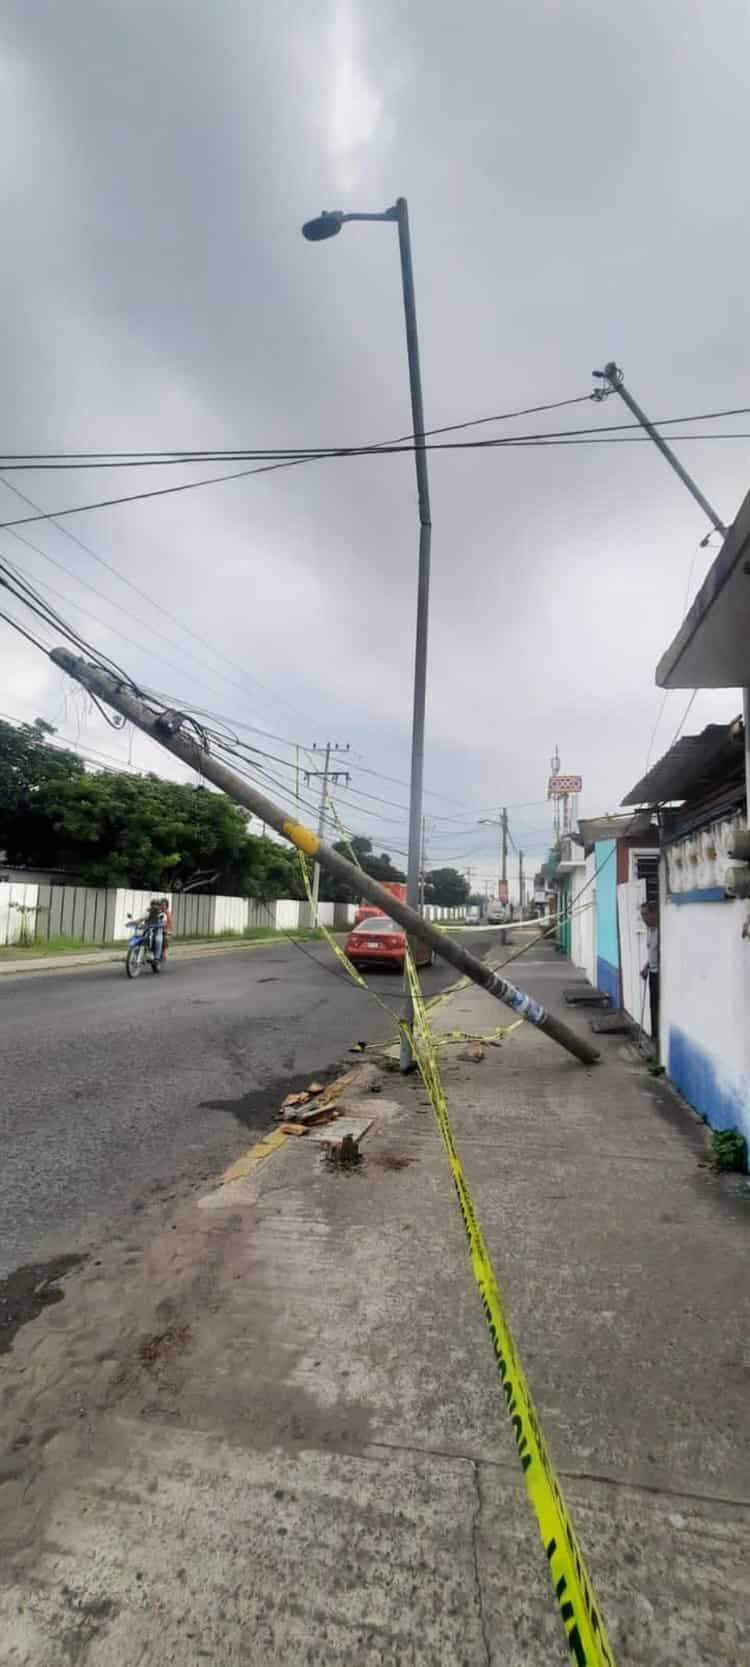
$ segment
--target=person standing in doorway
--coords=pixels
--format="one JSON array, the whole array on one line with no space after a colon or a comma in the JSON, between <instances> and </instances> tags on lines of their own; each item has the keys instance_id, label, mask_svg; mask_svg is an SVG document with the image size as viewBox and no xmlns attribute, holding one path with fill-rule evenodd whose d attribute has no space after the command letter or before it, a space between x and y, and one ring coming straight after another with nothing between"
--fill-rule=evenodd
<instances>
[{"instance_id":1,"label":"person standing in doorway","mask_svg":"<svg viewBox=\"0 0 750 1667\"><path fill-rule=\"evenodd\" d=\"M650 1000L651 1022L651 1030L654 1043L658 1047L659 1027L659 933L657 908L653 902L645 902L640 909L641 917L647 929L647 959L640 973L644 981L648 980Z\"/></svg>"}]
</instances>

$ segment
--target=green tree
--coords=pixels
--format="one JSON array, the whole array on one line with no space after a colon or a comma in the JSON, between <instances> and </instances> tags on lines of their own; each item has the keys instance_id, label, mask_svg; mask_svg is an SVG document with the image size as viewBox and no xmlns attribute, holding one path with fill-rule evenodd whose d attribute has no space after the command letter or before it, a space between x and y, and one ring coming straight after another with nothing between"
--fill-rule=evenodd
<instances>
[{"instance_id":1,"label":"green tree","mask_svg":"<svg viewBox=\"0 0 750 1667\"><path fill-rule=\"evenodd\" d=\"M63 870L82 883L171 891L193 889L268 899L284 896L301 899L305 894L298 854L292 848L248 833L247 814L222 793L150 776L138 777L123 772L87 771L78 755L46 744L52 728L40 719L18 728L0 722L0 844L11 862ZM385 880L404 879L387 853L375 853L371 839L357 835L352 842L357 861L374 877ZM359 892L324 875L320 895L327 900L356 900ZM351 848L342 842L337 848L351 858Z\"/></svg>"},{"instance_id":2,"label":"green tree","mask_svg":"<svg viewBox=\"0 0 750 1667\"><path fill-rule=\"evenodd\" d=\"M59 866L70 869L89 883L175 890L200 884L204 889L233 891L248 894L269 864L262 847L266 844L248 835L243 814L228 798L199 787L165 781L153 775L143 778L117 773L94 772L58 786L48 797L48 812L58 840Z\"/></svg>"},{"instance_id":3,"label":"green tree","mask_svg":"<svg viewBox=\"0 0 750 1667\"><path fill-rule=\"evenodd\" d=\"M424 892L425 902L446 907L462 907L469 897L470 887L465 877L452 867L445 867L429 871L425 876Z\"/></svg>"},{"instance_id":4,"label":"green tree","mask_svg":"<svg viewBox=\"0 0 750 1667\"><path fill-rule=\"evenodd\" d=\"M405 874L394 866L389 855L384 852L375 854L372 840L366 836L356 835L349 841L339 841L334 844L334 849L350 861L355 861L365 872L378 881L404 881ZM320 897L324 901L357 902L361 894L355 884L351 885L335 876L321 872Z\"/></svg>"},{"instance_id":5,"label":"green tree","mask_svg":"<svg viewBox=\"0 0 750 1667\"><path fill-rule=\"evenodd\" d=\"M49 796L66 782L84 776L84 765L75 753L45 745L45 737L54 733L53 727L40 718L33 723L15 727L0 720L0 847L10 863L43 866L56 866L56 840L47 809Z\"/></svg>"}]
</instances>

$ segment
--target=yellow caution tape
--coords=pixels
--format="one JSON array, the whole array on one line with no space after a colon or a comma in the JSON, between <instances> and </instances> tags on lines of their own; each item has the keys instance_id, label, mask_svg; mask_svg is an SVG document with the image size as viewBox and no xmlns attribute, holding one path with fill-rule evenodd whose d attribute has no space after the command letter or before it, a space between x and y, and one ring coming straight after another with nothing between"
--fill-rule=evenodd
<instances>
[{"instance_id":1,"label":"yellow caution tape","mask_svg":"<svg viewBox=\"0 0 750 1667\"><path fill-rule=\"evenodd\" d=\"M438 1059L436 1043L430 1029L427 1009L413 958L407 948L406 965L413 1006L413 1024L409 1028L372 990L368 991L395 1022L400 1032L406 1030L422 1080L429 1096L444 1143L468 1239L475 1279L480 1293L528 1493L545 1551L573 1667L615 1667L615 1662L582 1553L561 1489L510 1327L494 1271L455 1144ZM320 927L339 960L359 985L369 988L325 926ZM436 1005L470 981L462 978L429 1005ZM312 894L306 862L300 858L306 892L312 905ZM524 1021L520 1021L481 1040L499 1039ZM464 1039L464 1033L452 1032L444 1040Z\"/></svg>"},{"instance_id":2,"label":"yellow caution tape","mask_svg":"<svg viewBox=\"0 0 750 1667\"><path fill-rule=\"evenodd\" d=\"M444 1032L437 1036L431 1036L432 1044L437 1048L462 1041L478 1043L495 1046L499 1046L505 1038L525 1022L520 1019L505 1027L497 1027L494 1031L487 1033L472 1033L460 1030Z\"/></svg>"},{"instance_id":3,"label":"yellow caution tape","mask_svg":"<svg viewBox=\"0 0 750 1667\"><path fill-rule=\"evenodd\" d=\"M571 1661L578 1667L614 1667L614 1659L581 1550L559 1484L507 1318L489 1253L486 1247L454 1139L436 1052L413 959L408 955L407 966L414 1010L412 1041L414 1054L443 1138L471 1252L473 1270L482 1301L527 1488L549 1564L550 1573L566 1635Z\"/></svg>"}]
</instances>

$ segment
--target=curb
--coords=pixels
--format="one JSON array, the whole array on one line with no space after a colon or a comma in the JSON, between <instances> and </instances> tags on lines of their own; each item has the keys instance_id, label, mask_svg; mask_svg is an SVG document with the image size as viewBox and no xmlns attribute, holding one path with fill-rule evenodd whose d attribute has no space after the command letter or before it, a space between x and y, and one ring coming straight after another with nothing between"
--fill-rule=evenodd
<instances>
[{"instance_id":1,"label":"curb","mask_svg":"<svg viewBox=\"0 0 750 1667\"><path fill-rule=\"evenodd\" d=\"M105 955L103 951L71 952L70 956L45 958L41 956L24 961L0 963L0 978L22 976L32 974L72 972L124 963L126 950L124 946L122 951L115 950ZM207 954L217 954L232 951L253 950L290 942L323 941L302 939L293 934L279 933L277 937L242 941L228 940L212 942L208 940L183 945L173 942L170 946L169 959L186 959Z\"/></svg>"}]
</instances>

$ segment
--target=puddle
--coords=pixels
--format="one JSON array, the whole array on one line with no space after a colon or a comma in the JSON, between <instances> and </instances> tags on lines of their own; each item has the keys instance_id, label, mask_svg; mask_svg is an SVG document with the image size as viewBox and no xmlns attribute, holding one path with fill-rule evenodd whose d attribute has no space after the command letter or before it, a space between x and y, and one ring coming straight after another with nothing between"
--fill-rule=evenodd
<instances>
[{"instance_id":1,"label":"puddle","mask_svg":"<svg viewBox=\"0 0 750 1667\"><path fill-rule=\"evenodd\" d=\"M253 1131L266 1129L274 1124L275 1116L287 1094L303 1091L313 1081L321 1082L325 1085L341 1073L342 1067L338 1061L325 1067L314 1067L304 1073L284 1074L271 1079L261 1087L253 1089L237 1098L200 1101L201 1108L225 1112L234 1117L246 1129Z\"/></svg>"},{"instance_id":2,"label":"puddle","mask_svg":"<svg viewBox=\"0 0 750 1667\"><path fill-rule=\"evenodd\" d=\"M46 1306L62 1301L65 1293L58 1283L63 1276L87 1260L84 1254L68 1254L37 1264L26 1265L0 1280L0 1354L8 1352L15 1336L21 1327L38 1316Z\"/></svg>"}]
</instances>

